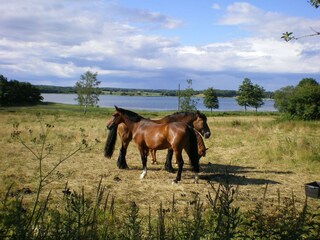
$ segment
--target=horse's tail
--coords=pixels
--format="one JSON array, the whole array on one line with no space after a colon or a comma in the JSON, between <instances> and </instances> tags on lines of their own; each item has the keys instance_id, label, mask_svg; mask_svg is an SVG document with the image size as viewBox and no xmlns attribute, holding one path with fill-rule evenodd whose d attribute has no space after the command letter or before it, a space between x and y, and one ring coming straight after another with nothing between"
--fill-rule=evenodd
<instances>
[{"instance_id":1,"label":"horse's tail","mask_svg":"<svg viewBox=\"0 0 320 240\"><path fill-rule=\"evenodd\" d=\"M110 128L109 133L106 142L104 152L104 156L107 158L111 158L113 154L117 137L117 126Z\"/></svg>"},{"instance_id":2,"label":"horse's tail","mask_svg":"<svg viewBox=\"0 0 320 240\"><path fill-rule=\"evenodd\" d=\"M199 172L199 160L198 149L197 138L195 132L192 127L188 126L189 138L189 149L188 154L190 161L191 165L192 165L195 172Z\"/></svg>"}]
</instances>

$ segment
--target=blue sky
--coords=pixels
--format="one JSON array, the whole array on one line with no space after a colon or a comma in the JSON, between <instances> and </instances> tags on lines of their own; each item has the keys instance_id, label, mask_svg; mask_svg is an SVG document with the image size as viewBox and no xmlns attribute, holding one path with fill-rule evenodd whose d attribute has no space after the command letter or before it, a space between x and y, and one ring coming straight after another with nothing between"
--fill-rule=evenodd
<instances>
[{"instance_id":1,"label":"blue sky","mask_svg":"<svg viewBox=\"0 0 320 240\"><path fill-rule=\"evenodd\" d=\"M313 29L320 31L320 10L314 8L305 0L258 0L242 1L220 0L100 0L13 0L0 3L0 73L9 79L47 85L73 86L83 73L89 70L97 73L103 87L139 88L152 89L177 89L179 84L184 88L188 79L192 79L192 88L199 90L209 88L236 90L247 76L253 83L262 86L267 90L272 91L288 85L296 85L303 77L311 77L320 82L320 37L305 38L287 43L280 39L283 32L293 31L297 37L313 33Z\"/></svg>"}]
</instances>

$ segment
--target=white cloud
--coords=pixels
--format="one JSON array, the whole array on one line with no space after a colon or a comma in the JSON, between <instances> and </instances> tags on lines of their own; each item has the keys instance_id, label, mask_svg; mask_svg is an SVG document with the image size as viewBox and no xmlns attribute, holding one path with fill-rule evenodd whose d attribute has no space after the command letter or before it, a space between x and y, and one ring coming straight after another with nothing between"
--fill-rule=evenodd
<instances>
[{"instance_id":1,"label":"white cloud","mask_svg":"<svg viewBox=\"0 0 320 240\"><path fill-rule=\"evenodd\" d=\"M213 3L212 5L212 9L216 10L220 10L221 8L219 4L217 3Z\"/></svg>"},{"instance_id":2,"label":"white cloud","mask_svg":"<svg viewBox=\"0 0 320 240\"><path fill-rule=\"evenodd\" d=\"M238 27L245 29L251 34L245 38L194 46L185 46L180 43L177 37L170 38L148 33L149 29L173 29L182 25L181 21L159 13L138 9L130 9L119 6L101 2L81 1L50 1L46 2L33 0L26 2L14 0L3 3L0 7L0 22L1 26L0 41L0 73L10 72L26 76L36 76L78 79L81 74L89 69L98 72L100 76L125 78L129 79L166 78L174 77L178 79L194 77L200 79L208 79L217 72L226 79L234 79L234 76L226 77L226 72L259 73L319 73L319 67L316 63L320 62L320 42L308 40L286 43L280 39L281 32L292 30L302 34L309 30L309 26L320 25L320 21L294 17L289 17L273 12L266 12L248 3L235 3L228 6L225 15L220 19L219 24ZM213 4L212 9L220 9L219 4Z\"/></svg>"},{"instance_id":3,"label":"white cloud","mask_svg":"<svg viewBox=\"0 0 320 240\"><path fill-rule=\"evenodd\" d=\"M244 2L237 2L232 4L227 7L227 14L221 19L219 23L223 25L233 25L248 24L252 24L254 23L261 17L262 11L256 7L248 3Z\"/></svg>"}]
</instances>

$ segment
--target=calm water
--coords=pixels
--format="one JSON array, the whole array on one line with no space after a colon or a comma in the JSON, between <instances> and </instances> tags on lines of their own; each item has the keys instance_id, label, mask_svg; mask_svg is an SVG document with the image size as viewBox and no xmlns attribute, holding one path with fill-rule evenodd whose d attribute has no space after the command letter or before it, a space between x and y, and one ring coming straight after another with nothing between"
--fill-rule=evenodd
<instances>
[{"instance_id":1,"label":"calm water","mask_svg":"<svg viewBox=\"0 0 320 240\"><path fill-rule=\"evenodd\" d=\"M162 97L128 96L102 95L98 98L100 99L99 103L98 103L100 107L112 107L115 105L119 107L130 109L134 109L155 111L176 110L178 109L178 97ZM51 102L69 104L78 104L74 99L78 96L75 94L42 94L45 102ZM239 106L234 98L219 98L219 108L212 111L238 111L244 110L244 107ZM257 111L277 111L274 107L274 101L270 99L264 101L264 105ZM203 104L203 98L198 98L198 102L197 109L203 111L203 110L210 111ZM250 108L247 110L256 110Z\"/></svg>"}]
</instances>

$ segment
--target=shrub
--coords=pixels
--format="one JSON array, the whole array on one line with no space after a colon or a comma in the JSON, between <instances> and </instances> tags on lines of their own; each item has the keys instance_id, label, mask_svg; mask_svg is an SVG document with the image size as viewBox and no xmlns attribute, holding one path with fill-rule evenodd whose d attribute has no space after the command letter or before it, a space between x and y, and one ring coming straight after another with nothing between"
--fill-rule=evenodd
<instances>
[{"instance_id":1,"label":"shrub","mask_svg":"<svg viewBox=\"0 0 320 240\"><path fill-rule=\"evenodd\" d=\"M302 79L296 87L290 86L286 87L276 91L274 95L275 107L281 112L286 114L289 118L293 118L305 120L316 120L320 119L320 86L316 80L310 78Z\"/></svg>"}]
</instances>

